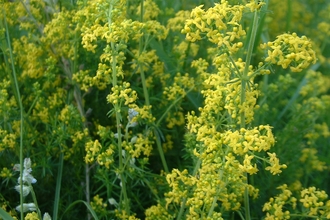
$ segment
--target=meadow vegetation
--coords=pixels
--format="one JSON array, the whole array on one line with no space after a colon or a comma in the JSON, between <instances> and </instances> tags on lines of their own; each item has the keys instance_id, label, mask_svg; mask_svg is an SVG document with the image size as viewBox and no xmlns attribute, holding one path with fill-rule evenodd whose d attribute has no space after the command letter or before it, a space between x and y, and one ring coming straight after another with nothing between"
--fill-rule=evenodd
<instances>
[{"instance_id":1,"label":"meadow vegetation","mask_svg":"<svg viewBox=\"0 0 330 220\"><path fill-rule=\"evenodd\" d=\"M266 219L330 219L330 130L330 2L326 0L219 0L183 0L173 1L151 0L0 0L0 219L42 220L59 219L179 219Z\"/></svg>"}]
</instances>

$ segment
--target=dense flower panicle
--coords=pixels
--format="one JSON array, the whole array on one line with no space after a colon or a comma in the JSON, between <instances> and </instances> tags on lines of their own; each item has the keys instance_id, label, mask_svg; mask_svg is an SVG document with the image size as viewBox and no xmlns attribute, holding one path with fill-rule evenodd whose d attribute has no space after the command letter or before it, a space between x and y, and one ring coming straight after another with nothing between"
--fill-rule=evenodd
<instances>
[{"instance_id":1,"label":"dense flower panicle","mask_svg":"<svg viewBox=\"0 0 330 220\"><path fill-rule=\"evenodd\" d=\"M174 81L172 85L164 88L164 92L163 93L167 100L172 100L174 101L179 98L186 96L186 91L194 87L194 79L187 74L182 75L179 73L178 72L174 78Z\"/></svg>"},{"instance_id":2,"label":"dense flower panicle","mask_svg":"<svg viewBox=\"0 0 330 220\"><path fill-rule=\"evenodd\" d=\"M91 200L90 204L94 211L98 212L99 213L106 213L105 211L108 205L106 202L103 202L103 198L101 198L98 194L94 196L92 202Z\"/></svg>"},{"instance_id":3,"label":"dense flower panicle","mask_svg":"<svg viewBox=\"0 0 330 220\"><path fill-rule=\"evenodd\" d=\"M99 152L102 148L102 147L98 140L93 141L95 142L91 141L87 142L85 148L86 152L87 152L85 157L85 161L86 163L90 163L94 161L95 157Z\"/></svg>"},{"instance_id":4,"label":"dense flower panicle","mask_svg":"<svg viewBox=\"0 0 330 220\"><path fill-rule=\"evenodd\" d=\"M276 188L282 190L281 194L278 195L269 199L269 202L265 203L263 207L263 211L267 213L265 219L269 220L276 219L290 219L290 211L286 210L288 205L290 205L294 210L297 204L297 200L296 198L292 196L292 193L288 188L286 184L283 185Z\"/></svg>"},{"instance_id":5,"label":"dense flower panicle","mask_svg":"<svg viewBox=\"0 0 330 220\"><path fill-rule=\"evenodd\" d=\"M161 12L161 11L157 4L152 0L145 0L143 4L144 10L143 16L143 20L149 20L156 19L157 17ZM136 14L139 15L141 15L141 4L139 4L138 9L134 8L134 12L136 9Z\"/></svg>"},{"instance_id":6,"label":"dense flower panicle","mask_svg":"<svg viewBox=\"0 0 330 220\"><path fill-rule=\"evenodd\" d=\"M122 85L117 85L111 88L111 92L112 91L107 97L108 104L109 103L110 103L114 105L119 105L132 106L135 102L137 99L137 95L136 91L132 90L130 87L130 83L126 82Z\"/></svg>"},{"instance_id":7,"label":"dense flower panicle","mask_svg":"<svg viewBox=\"0 0 330 220\"><path fill-rule=\"evenodd\" d=\"M317 171L323 171L328 169L328 167L324 161L320 161L317 155L317 150L314 148L305 148L302 150L302 154L300 158L299 159L304 165L305 163L305 172L307 173L311 173Z\"/></svg>"},{"instance_id":8,"label":"dense flower panicle","mask_svg":"<svg viewBox=\"0 0 330 220\"><path fill-rule=\"evenodd\" d=\"M236 48L240 48L243 44L241 42L237 43L234 41L245 36L245 32L242 28L241 24L239 23L242 17L244 6L240 5L235 5L233 6L229 5L227 1L221 1L221 4L216 3L215 6L210 8L206 11L202 9L203 5L200 6L193 9L191 13L191 19L187 19L184 27L182 33L186 33L186 38L188 41L195 42L196 40L200 40L205 36L211 42L219 46L219 47L223 47L228 51L232 53L238 52Z\"/></svg>"},{"instance_id":9,"label":"dense flower panicle","mask_svg":"<svg viewBox=\"0 0 330 220\"><path fill-rule=\"evenodd\" d=\"M15 39L13 43L13 51L15 55L16 59L16 64L22 67L22 78L25 79L30 78L35 79L40 78L43 76L44 70L43 62L40 62L39 58L42 57L47 56L47 54L42 45L35 44L31 38L33 36L23 36L19 39ZM26 48L23 51L22 48Z\"/></svg>"},{"instance_id":10,"label":"dense flower panicle","mask_svg":"<svg viewBox=\"0 0 330 220\"><path fill-rule=\"evenodd\" d=\"M321 190L318 190L314 187L310 187L306 189L301 190L299 202L302 203L303 207L307 209L307 215L310 216L317 216L322 217L327 219L330 218L329 202L330 200L327 200L328 196L325 191Z\"/></svg>"},{"instance_id":11,"label":"dense flower panicle","mask_svg":"<svg viewBox=\"0 0 330 220\"><path fill-rule=\"evenodd\" d=\"M275 143L275 139L272 133L270 126L260 125L259 127L255 127L251 130L245 129L241 129L233 132L231 131L226 131L223 135L223 143L226 144L232 148L234 153L238 155L243 155L249 151L261 152L262 151L268 151Z\"/></svg>"},{"instance_id":12,"label":"dense flower panicle","mask_svg":"<svg viewBox=\"0 0 330 220\"><path fill-rule=\"evenodd\" d=\"M302 70L307 68L310 64L314 64L316 61L316 56L311 43L306 36L298 37L296 33L286 34L279 35L275 41L266 43L260 46L263 49L268 49L268 55L265 59L265 62L270 62L270 63L282 66L285 69L289 67L292 72L301 72Z\"/></svg>"},{"instance_id":13,"label":"dense flower panicle","mask_svg":"<svg viewBox=\"0 0 330 220\"><path fill-rule=\"evenodd\" d=\"M134 56L132 63L131 68L135 70L136 68L136 72L134 73L141 73L141 70L146 71L147 71L150 69L150 65L157 62L159 60L155 50L145 51L144 50L141 54L138 49L134 50L131 52L135 55ZM138 68L139 66L140 64L142 67L143 68Z\"/></svg>"},{"instance_id":14,"label":"dense flower panicle","mask_svg":"<svg viewBox=\"0 0 330 220\"><path fill-rule=\"evenodd\" d=\"M167 118L166 119L167 124L167 128L171 129L175 126L183 126L185 124L185 120L184 113L180 111L177 111L172 114L168 114Z\"/></svg>"},{"instance_id":15,"label":"dense flower panicle","mask_svg":"<svg viewBox=\"0 0 330 220\"><path fill-rule=\"evenodd\" d=\"M143 122L147 124L153 123L157 120L156 119L151 113L152 106L145 106L145 105L141 107L134 107L134 109L138 112L137 119L139 121Z\"/></svg>"},{"instance_id":16,"label":"dense flower panicle","mask_svg":"<svg viewBox=\"0 0 330 220\"><path fill-rule=\"evenodd\" d=\"M172 31L180 31L184 28L185 22L186 20L190 18L190 11L187 11L181 10L177 12L174 17L169 19L167 22L167 28L171 30Z\"/></svg>"},{"instance_id":17,"label":"dense flower panicle","mask_svg":"<svg viewBox=\"0 0 330 220\"><path fill-rule=\"evenodd\" d=\"M18 140L24 130L24 143L30 143L23 150L40 161L47 177L56 164L47 164L62 155L72 169L63 169L63 175L86 168L86 181L79 175L72 176L72 181L84 184L88 193L88 180L93 181L90 206L95 210L99 218L138 219L135 211L145 210L146 219L220 219L234 218L259 206L265 194L256 187L263 176L262 168L274 175L288 175L283 170L288 166L280 163L279 159L290 157L294 150L298 149L292 168L299 167L293 181L282 177L279 182L291 181L290 190L286 183L278 187L281 192L264 204L265 219L288 219L301 211L301 218L330 219L330 202L325 191L305 185L313 172L327 171L330 167L318 154L324 152L320 146L330 137L329 128L325 120L330 105L329 78L320 72L329 62L326 51L330 34L329 8L324 0L289 1L283 5L283 1L252 0L245 4L230 5L230 1L222 0L217 3L210 1L189 11L184 9L193 5L181 1L131 0L104 0L61 2L54 0L34 0L12 1L0 0L3 11L0 15L1 74L0 97L0 155L17 156ZM34 189L30 186L38 181L32 176L32 162L26 157L21 178L13 189L25 197ZM300 34L306 24L314 24L305 34L316 42L295 33L279 35L275 40L261 45L262 55L251 47L259 38L263 41L277 33L283 33L281 25ZM24 219L33 220L42 218L36 203L24 203L11 211L28 212ZM281 76L269 75L273 64L293 72L301 72L318 59L321 67L313 66L316 70L307 70L305 77L283 72ZM0 173L4 183L12 181L13 172L4 166ZM175 163L170 165L173 169L169 172L165 160L188 158L177 169ZM285 122L299 134L292 138L284 128L283 135L278 131ZM13 88L12 72L17 75L21 98ZM62 191L70 197L75 194L67 184L62 184ZM246 200L260 198L257 205L245 206ZM157 175L159 167L158 156L162 158L164 174ZM9 206L0 197L0 207L7 211ZM291 113L277 118L281 108ZM282 150L287 146L283 139L293 142L289 150ZM266 115L258 114L259 102L263 107ZM270 152L275 145L275 134L278 145L277 153ZM298 127L303 118L310 125ZM20 120L19 109L23 110L24 120ZM14 171L20 171L21 165L15 164ZM266 192L272 193L271 186L265 186ZM181 135L186 132L183 149ZM52 219L46 212L43 220ZM85 190L77 186L80 196ZM286 20L286 24L278 22L278 18ZM7 158L0 164L8 166ZM306 174L305 182L298 178ZM147 208L151 201L157 204ZM261 217L258 210L252 214ZM13 56L9 56L11 43ZM93 114L87 117L92 107ZM300 197L292 195L300 192ZM277 8L270 7L279 3ZM159 152L154 149L155 143Z\"/></svg>"},{"instance_id":18,"label":"dense flower panicle","mask_svg":"<svg viewBox=\"0 0 330 220\"><path fill-rule=\"evenodd\" d=\"M74 59L74 54L75 52L71 42L75 39L75 35L79 34L78 33L78 29L74 26L73 20L72 22L72 17L75 13L70 12L65 10L60 12L54 13L52 20L43 28L43 35L41 39L41 42L48 46L52 48L53 55L57 57L65 57L69 58Z\"/></svg>"},{"instance_id":19,"label":"dense flower panicle","mask_svg":"<svg viewBox=\"0 0 330 220\"><path fill-rule=\"evenodd\" d=\"M312 70L308 70L305 77L307 81L306 85L305 85L301 88L300 93L302 96L307 97L311 95L316 96L322 94L326 94L326 93L330 88L330 77L325 75L320 72L319 72Z\"/></svg>"},{"instance_id":20,"label":"dense flower panicle","mask_svg":"<svg viewBox=\"0 0 330 220\"><path fill-rule=\"evenodd\" d=\"M4 179L7 178L11 178L13 175L11 171L11 170L6 167L2 168L2 169L0 173L0 177Z\"/></svg>"},{"instance_id":21,"label":"dense flower panicle","mask_svg":"<svg viewBox=\"0 0 330 220\"><path fill-rule=\"evenodd\" d=\"M145 156L147 158L149 157L153 148L152 146L154 142L152 139L152 137L146 137L141 134L138 134L138 136L132 140L130 144L125 144L128 146L124 148L128 151L132 158L137 158L141 157L141 155ZM124 144L123 144L124 146L126 145Z\"/></svg>"},{"instance_id":22,"label":"dense flower panicle","mask_svg":"<svg viewBox=\"0 0 330 220\"><path fill-rule=\"evenodd\" d=\"M285 164L280 165L279 163L279 159L277 158L276 153L271 153L267 152L267 153L269 156L270 157L269 160L270 165L265 168L267 170L268 170L274 175L281 173L283 171L280 169L286 169L287 167L287 165Z\"/></svg>"},{"instance_id":23,"label":"dense flower panicle","mask_svg":"<svg viewBox=\"0 0 330 220\"><path fill-rule=\"evenodd\" d=\"M157 219L161 220L174 219L175 217L175 216L168 213L168 210L159 204L149 207L145 212L146 216L145 220L152 220Z\"/></svg>"}]
</instances>

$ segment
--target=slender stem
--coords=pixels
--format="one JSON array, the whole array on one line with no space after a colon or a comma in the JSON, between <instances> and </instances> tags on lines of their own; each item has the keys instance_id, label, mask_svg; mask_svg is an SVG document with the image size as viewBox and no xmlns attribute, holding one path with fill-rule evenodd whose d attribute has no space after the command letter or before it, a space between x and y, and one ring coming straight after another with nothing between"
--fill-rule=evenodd
<instances>
[{"instance_id":1,"label":"slender stem","mask_svg":"<svg viewBox=\"0 0 330 220\"><path fill-rule=\"evenodd\" d=\"M144 74L143 66L144 64L139 62L139 66L141 79L143 90L143 92L145 100L145 104L146 106L150 106L150 102L148 90L146 82L145 72ZM162 147L160 138L155 128L154 131L153 131L156 137L156 143L163 166L164 169L167 174L169 171L166 161L164 153ZM144 49L143 37L141 37L139 43L139 55L140 57L142 53L145 48ZM141 10L140 19L141 23L143 23L144 7L144 0L141 0L141 5L140 3ZM157 122L156 126L160 125Z\"/></svg>"},{"instance_id":2,"label":"slender stem","mask_svg":"<svg viewBox=\"0 0 330 220\"><path fill-rule=\"evenodd\" d=\"M140 68L140 74L142 83L143 91L145 99L145 104L146 106L150 106L150 103L148 91L146 83L146 80L143 68L143 64L139 64Z\"/></svg>"},{"instance_id":3,"label":"slender stem","mask_svg":"<svg viewBox=\"0 0 330 220\"><path fill-rule=\"evenodd\" d=\"M251 35L249 40L247 54L245 64L245 68L242 76L241 87L241 96L240 103L242 110L241 108L240 117L240 125L241 129L246 127L245 120L245 108L244 104L246 100L246 93L245 93L247 85L249 78L248 76L249 68L251 62L252 54L256 37L256 35L258 28L259 14L257 9L256 11L254 11L252 27ZM248 186L246 186L244 194L245 217L245 220L250 220L251 218L250 214L249 197L249 193ZM246 184L248 184L248 176L246 172Z\"/></svg>"},{"instance_id":4,"label":"slender stem","mask_svg":"<svg viewBox=\"0 0 330 220\"><path fill-rule=\"evenodd\" d=\"M121 129L122 125L121 124L121 119L120 106L117 102L114 106L115 113L116 119L116 124L118 137L117 146L118 144L119 162L119 176L121 181L121 185L122 189L121 192L124 198L124 203L123 201L125 212L126 210L126 214L130 215L130 210L126 186L126 179L124 173L124 167L122 151L122 138L121 140L122 134ZM112 71L112 86L116 86L117 84L117 67L116 52L117 54L116 48L114 42L110 43L112 54L112 61L111 65ZM112 15L113 5L114 4L110 3L109 9L107 14L109 31L111 31L111 27L112 21L111 17Z\"/></svg>"},{"instance_id":5,"label":"slender stem","mask_svg":"<svg viewBox=\"0 0 330 220\"><path fill-rule=\"evenodd\" d=\"M169 171L165 157L165 155L164 155L162 147L161 142L159 135L158 136L156 129L154 132L156 135L156 142L157 148L159 152L163 167L166 173L169 173Z\"/></svg>"},{"instance_id":6,"label":"slender stem","mask_svg":"<svg viewBox=\"0 0 330 220\"><path fill-rule=\"evenodd\" d=\"M43 32L42 27L39 25L38 24L37 20L35 19L31 12L29 8L24 2L25 1L20 0L20 2L21 2L23 6L30 18L38 29L39 33L42 34Z\"/></svg>"},{"instance_id":7,"label":"slender stem","mask_svg":"<svg viewBox=\"0 0 330 220\"><path fill-rule=\"evenodd\" d=\"M61 147L60 145L60 147L61 151L59 161L58 171L57 176L56 184L55 195L53 211L53 219L58 219L58 212L60 201L60 197L61 183L63 171L63 153ZM88 201L87 201L88 203L90 202Z\"/></svg>"},{"instance_id":8,"label":"slender stem","mask_svg":"<svg viewBox=\"0 0 330 220\"><path fill-rule=\"evenodd\" d=\"M164 119L167 114L178 102L184 98L184 96L182 96L178 98L171 103L171 104L162 115L158 120L156 123L157 128L158 127L163 119ZM193 87L189 89L186 93L187 94L195 88Z\"/></svg>"},{"instance_id":9,"label":"slender stem","mask_svg":"<svg viewBox=\"0 0 330 220\"><path fill-rule=\"evenodd\" d=\"M287 6L286 21L286 25L285 29L287 33L290 29L292 18L292 2L291 0L287 0Z\"/></svg>"},{"instance_id":10,"label":"slender stem","mask_svg":"<svg viewBox=\"0 0 330 220\"><path fill-rule=\"evenodd\" d=\"M257 10L254 12L253 21L251 35L248 43L248 47L247 54L246 58L244 71L242 76L241 87L241 98L240 103L242 108L243 108L240 114L240 116L241 128L245 128L245 113L243 105L245 101L246 97L245 91L247 83L249 79L248 74L252 56L253 50L254 45L257 31L258 27L259 14Z\"/></svg>"},{"instance_id":11,"label":"slender stem","mask_svg":"<svg viewBox=\"0 0 330 220\"><path fill-rule=\"evenodd\" d=\"M150 104L149 96L147 87L146 83L146 79L145 74L143 68L143 63L140 63L139 61L139 66L141 79L143 90L145 101L145 105L149 106ZM141 0L140 9L141 7L140 22L143 23L144 7L144 0ZM142 35L139 41L139 55L140 57L144 49L143 46L143 37Z\"/></svg>"},{"instance_id":12,"label":"slender stem","mask_svg":"<svg viewBox=\"0 0 330 220\"><path fill-rule=\"evenodd\" d=\"M39 218L42 219L42 216L40 210L38 206L37 199L33 188L31 184L31 182L30 184L27 180L28 186L29 186L33 201L37 209L37 213Z\"/></svg>"},{"instance_id":13,"label":"slender stem","mask_svg":"<svg viewBox=\"0 0 330 220\"><path fill-rule=\"evenodd\" d=\"M24 117L23 113L24 113L23 107L21 99L19 87L17 77L17 75L14 63L14 59L12 51L8 25L6 19L6 17L5 10L2 10L4 21L6 33L7 46L9 50L10 57L10 61L12 70L13 79L15 87L17 97L17 101L19 106L20 112L20 121L21 119L20 128L20 147L19 151L20 169L20 183L19 181L20 187L20 203L21 211L23 208L24 199L23 194L23 165L23 139ZM24 217L23 210L20 213L20 218L23 219Z\"/></svg>"}]
</instances>

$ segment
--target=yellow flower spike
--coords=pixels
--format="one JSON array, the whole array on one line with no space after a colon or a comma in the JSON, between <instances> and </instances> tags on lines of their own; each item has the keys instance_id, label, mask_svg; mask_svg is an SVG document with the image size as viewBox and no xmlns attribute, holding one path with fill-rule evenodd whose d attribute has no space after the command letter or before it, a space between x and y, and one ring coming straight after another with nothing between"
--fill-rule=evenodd
<instances>
[{"instance_id":1,"label":"yellow flower spike","mask_svg":"<svg viewBox=\"0 0 330 220\"><path fill-rule=\"evenodd\" d=\"M231 53L235 53L241 47L241 43L239 44L231 44L235 39L239 39L246 34L239 23L241 19L244 6L230 6L227 1L222 1L221 4L215 4L215 6L206 10L206 11L202 9L203 5L201 5L193 9L190 15L191 19L187 19L185 26L181 32L186 34L186 39L189 41L194 42L202 39L200 35L205 33L209 41L216 44L220 47L224 45Z\"/></svg>"},{"instance_id":2,"label":"yellow flower spike","mask_svg":"<svg viewBox=\"0 0 330 220\"><path fill-rule=\"evenodd\" d=\"M190 12L188 11L181 10L177 12L174 17L169 19L167 22L167 29L169 29L173 31L179 31L185 28L184 24L186 20L190 17ZM191 31L189 27L185 27L188 28L183 32L189 32Z\"/></svg>"}]
</instances>

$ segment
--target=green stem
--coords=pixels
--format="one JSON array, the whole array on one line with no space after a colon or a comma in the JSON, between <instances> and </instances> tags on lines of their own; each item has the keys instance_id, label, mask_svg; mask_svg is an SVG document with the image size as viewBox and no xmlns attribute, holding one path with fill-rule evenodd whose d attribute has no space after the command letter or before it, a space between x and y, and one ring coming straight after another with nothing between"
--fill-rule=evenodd
<instances>
[{"instance_id":1,"label":"green stem","mask_svg":"<svg viewBox=\"0 0 330 220\"><path fill-rule=\"evenodd\" d=\"M60 203L60 197L61 183L63 171L63 153L61 147L62 146L59 146L61 150L59 161L58 171L56 183L55 195L53 211L53 219L58 219L58 211Z\"/></svg>"},{"instance_id":2,"label":"green stem","mask_svg":"<svg viewBox=\"0 0 330 220\"><path fill-rule=\"evenodd\" d=\"M126 214L130 215L130 208L127 194L126 183L126 179L124 173L124 166L122 152L122 138L121 140L122 134L121 129L122 125L121 124L121 119L120 106L117 102L114 106L116 121L117 132L118 136L118 140L117 145L118 145L119 163L119 174L121 182L121 186L122 188L121 192L124 198L124 202L123 203ZM112 61L111 65L112 71L112 85L113 87L117 85L117 61L115 56L117 52L115 46L114 42L110 43L112 54ZM114 4L110 3L109 10L107 14L108 22L108 27L110 32L112 31L111 26L112 21L111 17L112 15L113 5Z\"/></svg>"},{"instance_id":3,"label":"green stem","mask_svg":"<svg viewBox=\"0 0 330 220\"><path fill-rule=\"evenodd\" d=\"M150 105L150 103L148 91L146 83L146 79L145 74L143 68L143 63L140 63L139 61L139 66L141 79L142 83L143 90L145 101L145 105L148 106ZM140 57L144 49L143 48L143 37L142 35L139 41L139 55ZM141 3L140 8L141 6L140 22L143 23L144 5L144 0L141 0Z\"/></svg>"},{"instance_id":4,"label":"green stem","mask_svg":"<svg viewBox=\"0 0 330 220\"><path fill-rule=\"evenodd\" d=\"M286 14L286 25L285 29L287 33L290 29L292 18L292 2L291 0L287 0L287 4L288 10Z\"/></svg>"},{"instance_id":5,"label":"green stem","mask_svg":"<svg viewBox=\"0 0 330 220\"><path fill-rule=\"evenodd\" d=\"M171 104L162 115L158 120L156 123L157 128L158 127L163 119L164 119L167 114L180 100L184 98L184 96L182 96L178 98L171 103ZM186 93L187 94L195 88L193 87L189 89Z\"/></svg>"},{"instance_id":6,"label":"green stem","mask_svg":"<svg viewBox=\"0 0 330 220\"><path fill-rule=\"evenodd\" d=\"M140 74L142 83L143 91L145 99L145 104L146 106L150 106L150 102L149 97L148 90L147 88L145 75L143 69L143 64L139 64L140 68Z\"/></svg>"},{"instance_id":7,"label":"green stem","mask_svg":"<svg viewBox=\"0 0 330 220\"><path fill-rule=\"evenodd\" d=\"M253 18L252 29L250 37L248 44L247 57L246 55L245 67L244 71L242 75L241 88L241 94L240 103L242 110L241 108L240 117L240 128L244 128L246 127L245 120L245 109L244 104L246 100L246 95L245 91L246 91L247 84L249 80L248 74L252 56L256 35L258 29L259 13L257 9L254 13ZM251 219L250 214L249 199L249 195L248 186L246 186L244 194L245 217L245 220L249 220ZM248 184L248 177L246 173L246 184Z\"/></svg>"},{"instance_id":8,"label":"green stem","mask_svg":"<svg viewBox=\"0 0 330 220\"><path fill-rule=\"evenodd\" d=\"M156 132L158 131L154 131L154 132L156 135L156 142L157 148L159 152L163 167L166 173L169 173L169 171L165 157L162 147L160 137L158 133Z\"/></svg>"},{"instance_id":9,"label":"green stem","mask_svg":"<svg viewBox=\"0 0 330 220\"><path fill-rule=\"evenodd\" d=\"M3 14L6 33L7 46L9 50L10 57L10 61L12 70L13 79L15 87L17 97L17 101L19 106L20 112L20 121L21 119L20 128L20 147L19 151L20 169L20 183L19 181L20 187L20 202L21 210L23 210L24 197L23 196L23 167L23 139L24 117L23 112L24 114L23 105L21 99L19 87L18 83L16 70L14 64L14 57L12 51L8 25L6 19L6 14L4 8L2 11ZM22 211L20 213L20 217L22 220L24 219L24 215Z\"/></svg>"},{"instance_id":10,"label":"green stem","mask_svg":"<svg viewBox=\"0 0 330 220\"><path fill-rule=\"evenodd\" d=\"M139 62L140 75L143 89L143 92L145 100L145 104L146 106L150 106L150 102L149 95L147 87L145 74L143 68L143 63L141 63ZM156 129L153 130L155 131L153 131L156 137L156 142L158 153L159 151L160 158L162 162L163 167L166 173L169 173L169 171L164 153L163 151L161 142L159 134L158 134ZM141 7L140 22L143 23L144 7L144 0L141 0ZM143 44L143 37L141 37L139 43L139 55L140 57L144 49ZM156 125L158 129L159 123L156 124ZM160 120L157 121L160 122Z\"/></svg>"},{"instance_id":11,"label":"green stem","mask_svg":"<svg viewBox=\"0 0 330 220\"><path fill-rule=\"evenodd\" d=\"M37 209L37 212L39 219L42 219L42 216L39 208L38 205L35 193L33 188L31 184L32 183L27 182L29 186L31 193L33 201Z\"/></svg>"}]
</instances>

